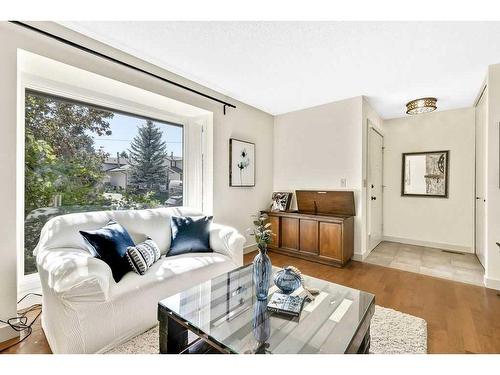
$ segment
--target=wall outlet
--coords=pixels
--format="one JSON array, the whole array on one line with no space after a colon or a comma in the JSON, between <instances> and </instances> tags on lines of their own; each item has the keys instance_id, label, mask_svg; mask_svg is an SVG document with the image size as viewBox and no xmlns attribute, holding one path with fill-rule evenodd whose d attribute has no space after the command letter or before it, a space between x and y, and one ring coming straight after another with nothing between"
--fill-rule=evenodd
<instances>
[{"instance_id":1,"label":"wall outlet","mask_svg":"<svg viewBox=\"0 0 500 375\"><path fill-rule=\"evenodd\" d=\"M346 186L347 188L347 179L345 178L341 178L340 181L340 186L345 188Z\"/></svg>"}]
</instances>

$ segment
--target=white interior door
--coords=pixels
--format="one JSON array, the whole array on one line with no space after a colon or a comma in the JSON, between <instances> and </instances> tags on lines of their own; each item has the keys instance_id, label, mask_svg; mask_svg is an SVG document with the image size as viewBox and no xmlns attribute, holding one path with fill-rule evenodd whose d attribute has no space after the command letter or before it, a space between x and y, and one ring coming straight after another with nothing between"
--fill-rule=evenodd
<instances>
[{"instance_id":1,"label":"white interior door","mask_svg":"<svg viewBox=\"0 0 500 375\"><path fill-rule=\"evenodd\" d=\"M373 128L369 126L368 133L368 179L367 183L368 205L368 244L370 252L374 248L381 242L383 234L383 136Z\"/></svg>"},{"instance_id":2,"label":"white interior door","mask_svg":"<svg viewBox=\"0 0 500 375\"><path fill-rule=\"evenodd\" d=\"M486 97L487 93L486 89L477 104L475 111L475 197L475 252L482 265L485 266L485 199L485 149L486 141L485 134L487 119L487 102Z\"/></svg>"}]
</instances>

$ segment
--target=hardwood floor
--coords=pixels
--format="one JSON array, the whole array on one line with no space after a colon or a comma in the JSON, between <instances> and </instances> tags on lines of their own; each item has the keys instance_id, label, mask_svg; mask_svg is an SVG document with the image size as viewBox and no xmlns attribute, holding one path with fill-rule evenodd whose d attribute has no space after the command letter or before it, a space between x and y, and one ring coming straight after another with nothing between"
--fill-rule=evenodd
<instances>
[{"instance_id":1,"label":"hardwood floor","mask_svg":"<svg viewBox=\"0 0 500 375\"><path fill-rule=\"evenodd\" d=\"M271 253L270 256L274 265L281 267L291 265L298 267L305 274L369 292L376 295L376 304L424 318L428 324L428 353L500 353L500 298L494 290L472 285L360 262L352 261L343 269ZM51 353L38 320L30 337L20 344L9 349L4 353ZM245 254L244 263L250 263L256 254Z\"/></svg>"},{"instance_id":2,"label":"hardwood floor","mask_svg":"<svg viewBox=\"0 0 500 375\"><path fill-rule=\"evenodd\" d=\"M41 327L40 317L33 326L33 331L31 335L26 339L20 343L16 345L12 346L8 349L0 353L3 354L52 354L44 333ZM16 338L0 344L0 351L8 347L19 340ZM35 313L27 315L30 321L34 317Z\"/></svg>"}]
</instances>

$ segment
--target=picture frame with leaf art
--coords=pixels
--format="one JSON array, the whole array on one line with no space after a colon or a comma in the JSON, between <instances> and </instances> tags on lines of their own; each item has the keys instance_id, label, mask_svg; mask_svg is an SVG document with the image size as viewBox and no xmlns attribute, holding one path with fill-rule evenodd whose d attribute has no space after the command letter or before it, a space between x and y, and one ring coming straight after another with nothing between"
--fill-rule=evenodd
<instances>
[{"instance_id":1,"label":"picture frame with leaf art","mask_svg":"<svg viewBox=\"0 0 500 375\"><path fill-rule=\"evenodd\" d=\"M233 138L229 138L229 187L255 187L255 144L250 142Z\"/></svg>"}]
</instances>

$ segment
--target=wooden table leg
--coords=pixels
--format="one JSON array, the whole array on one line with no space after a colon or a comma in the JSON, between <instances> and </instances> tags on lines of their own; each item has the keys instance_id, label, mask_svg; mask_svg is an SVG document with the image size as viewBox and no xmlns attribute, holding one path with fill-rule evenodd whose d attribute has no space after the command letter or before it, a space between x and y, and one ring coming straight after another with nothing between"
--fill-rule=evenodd
<instances>
[{"instance_id":1,"label":"wooden table leg","mask_svg":"<svg viewBox=\"0 0 500 375\"><path fill-rule=\"evenodd\" d=\"M188 330L169 315L165 314L160 317L159 332L159 338L160 354L177 354L184 350L188 345Z\"/></svg>"}]
</instances>

